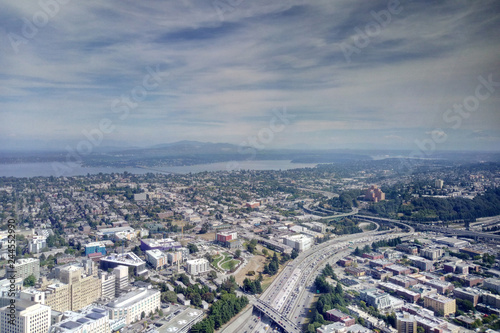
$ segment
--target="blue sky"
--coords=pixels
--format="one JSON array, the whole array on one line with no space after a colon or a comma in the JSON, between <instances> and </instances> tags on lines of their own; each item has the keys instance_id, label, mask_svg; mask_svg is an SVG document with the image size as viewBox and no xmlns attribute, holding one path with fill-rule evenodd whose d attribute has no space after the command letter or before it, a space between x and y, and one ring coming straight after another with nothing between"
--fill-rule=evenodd
<instances>
[{"instance_id":1,"label":"blue sky","mask_svg":"<svg viewBox=\"0 0 500 333\"><path fill-rule=\"evenodd\" d=\"M364 1L342 0L309 1L219 0L143 1L122 0L95 2L61 0L29 1L0 0L0 148L46 149L72 147L87 138L83 132L95 133L104 119L112 127L96 145L106 146L127 145L145 146L182 140L192 140L240 144L260 135L265 148L292 148L413 149L432 140L437 149L498 150L500 146L500 84L482 86L479 77L500 83L500 3L494 0L400 1ZM271 127L276 111L285 109L291 117L286 126ZM473 111L460 113L452 108L467 101ZM123 116L123 98L129 98L129 114ZM155 82L148 74L158 68L159 79ZM475 97L478 89L482 99Z\"/></svg>"}]
</instances>

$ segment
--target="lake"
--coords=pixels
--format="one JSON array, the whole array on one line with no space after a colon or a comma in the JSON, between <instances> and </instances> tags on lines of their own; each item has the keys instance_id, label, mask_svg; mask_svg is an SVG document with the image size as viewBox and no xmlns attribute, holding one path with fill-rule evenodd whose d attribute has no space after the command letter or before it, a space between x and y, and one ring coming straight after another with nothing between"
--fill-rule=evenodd
<instances>
[{"instance_id":1,"label":"lake","mask_svg":"<svg viewBox=\"0 0 500 333\"><path fill-rule=\"evenodd\" d=\"M247 170L284 170L308 167L315 167L317 163L292 163L288 160L250 160L246 161L235 161L183 166L156 167L152 168L146 167L142 168L84 167L73 163L70 167L61 168L61 163L46 162L32 163L4 164L0 164L0 177L14 177L63 176L74 176L103 173L122 173L126 171L135 174L156 173L176 173L181 174L205 172L206 171L224 171Z\"/></svg>"}]
</instances>

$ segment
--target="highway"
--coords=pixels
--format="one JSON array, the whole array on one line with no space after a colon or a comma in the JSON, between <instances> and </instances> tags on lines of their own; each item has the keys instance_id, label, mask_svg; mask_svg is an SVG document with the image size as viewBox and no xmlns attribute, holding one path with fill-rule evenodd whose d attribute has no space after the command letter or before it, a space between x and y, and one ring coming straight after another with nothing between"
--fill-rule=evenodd
<instances>
[{"instance_id":1,"label":"highway","mask_svg":"<svg viewBox=\"0 0 500 333\"><path fill-rule=\"evenodd\" d=\"M255 308L263 313L275 323L272 327L280 327L282 331L292 333L300 333L302 324L308 314L310 304L314 295L314 290L313 286L314 280L324 266L327 261L334 262L352 251L349 247L362 245L383 239L405 236L406 233L393 234L385 232L373 231L367 233L342 236L321 244L317 245L302 253L285 267L278 276L254 304ZM247 333L265 332L262 325L255 321L255 317L251 317L238 328L238 332Z\"/></svg>"}]
</instances>

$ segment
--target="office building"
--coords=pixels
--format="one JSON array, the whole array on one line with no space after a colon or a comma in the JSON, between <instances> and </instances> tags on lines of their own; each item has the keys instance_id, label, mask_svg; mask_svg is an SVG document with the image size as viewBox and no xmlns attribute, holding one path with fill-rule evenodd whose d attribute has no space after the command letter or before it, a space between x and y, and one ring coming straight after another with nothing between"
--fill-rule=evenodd
<instances>
[{"instance_id":1,"label":"office building","mask_svg":"<svg viewBox=\"0 0 500 333\"><path fill-rule=\"evenodd\" d=\"M445 316L455 313L456 309L456 300L444 296L442 295L436 294L434 295L428 295L424 297L424 307L430 309L436 312L440 313Z\"/></svg>"},{"instance_id":2,"label":"office building","mask_svg":"<svg viewBox=\"0 0 500 333\"><path fill-rule=\"evenodd\" d=\"M428 248L420 250L420 255L425 258L431 260L436 260L441 257L444 253L443 249L439 248Z\"/></svg>"},{"instance_id":3,"label":"office building","mask_svg":"<svg viewBox=\"0 0 500 333\"><path fill-rule=\"evenodd\" d=\"M134 275L138 276L142 276L147 274L148 270L146 268L146 263L138 257L135 253L131 252L120 254L115 254L100 258L100 268L106 271L110 268L115 268L119 266L123 266L132 267Z\"/></svg>"},{"instance_id":4,"label":"office building","mask_svg":"<svg viewBox=\"0 0 500 333\"><path fill-rule=\"evenodd\" d=\"M152 250L147 250L146 253L146 259L149 264L154 268L156 269L160 269L166 267L168 262L168 258L166 254L160 250L156 249Z\"/></svg>"},{"instance_id":5,"label":"office building","mask_svg":"<svg viewBox=\"0 0 500 333\"><path fill-rule=\"evenodd\" d=\"M50 322L51 308L48 306L25 300L17 299L15 302L1 308L0 309L0 333L47 333L50 326ZM10 317L12 312L14 314L14 318Z\"/></svg>"},{"instance_id":6,"label":"office building","mask_svg":"<svg viewBox=\"0 0 500 333\"><path fill-rule=\"evenodd\" d=\"M308 250L314 243L314 239L311 237L304 235L298 234L300 235L296 235L286 236L283 238L284 242L285 245L289 246L294 249L298 252L302 252Z\"/></svg>"},{"instance_id":7,"label":"office building","mask_svg":"<svg viewBox=\"0 0 500 333\"><path fill-rule=\"evenodd\" d=\"M114 320L124 318L127 325L141 319L142 312L146 316L150 315L150 313L154 313L157 309L160 309L160 298L161 292L156 289L148 289L140 288L130 292L121 296L112 302L108 303L107 307L110 312L110 319Z\"/></svg>"},{"instance_id":8,"label":"office building","mask_svg":"<svg viewBox=\"0 0 500 333\"><path fill-rule=\"evenodd\" d=\"M126 266L116 266L118 267L114 268L112 272L115 277L115 296L118 297L122 291L127 289L129 286L129 278L128 267Z\"/></svg>"},{"instance_id":9,"label":"office building","mask_svg":"<svg viewBox=\"0 0 500 333\"><path fill-rule=\"evenodd\" d=\"M444 181L440 179L436 179L435 182L435 187L438 189L442 189L443 185L444 185Z\"/></svg>"},{"instance_id":10,"label":"office building","mask_svg":"<svg viewBox=\"0 0 500 333\"><path fill-rule=\"evenodd\" d=\"M106 249L105 245L101 242L93 242L86 245L85 246L85 255L88 256L89 254L96 253L101 253L104 257L106 254Z\"/></svg>"},{"instance_id":11,"label":"office building","mask_svg":"<svg viewBox=\"0 0 500 333\"><path fill-rule=\"evenodd\" d=\"M101 299L113 299L115 296L116 277L113 273L105 272L101 271L100 273L99 271L99 277L101 281Z\"/></svg>"},{"instance_id":12,"label":"office building","mask_svg":"<svg viewBox=\"0 0 500 333\"><path fill-rule=\"evenodd\" d=\"M14 265L14 270L16 273L16 277L20 278L24 280L25 279L30 275L34 275L37 281L40 277L40 263L39 259L29 258L24 258L22 259L18 259Z\"/></svg>"},{"instance_id":13,"label":"office building","mask_svg":"<svg viewBox=\"0 0 500 333\"><path fill-rule=\"evenodd\" d=\"M192 275L196 275L204 273L209 271L210 269L208 260L204 258L199 259L189 260L187 262L187 272Z\"/></svg>"},{"instance_id":14,"label":"office building","mask_svg":"<svg viewBox=\"0 0 500 333\"><path fill-rule=\"evenodd\" d=\"M167 255L167 260L170 265L173 265L183 261L184 257L183 256L182 251L175 251L171 252L168 252Z\"/></svg>"},{"instance_id":15,"label":"office building","mask_svg":"<svg viewBox=\"0 0 500 333\"><path fill-rule=\"evenodd\" d=\"M92 307L94 308L87 309L81 313L79 313L68 311L64 313L64 319L60 322L53 324L48 333L111 333L110 323L108 311L102 308Z\"/></svg>"},{"instance_id":16,"label":"office building","mask_svg":"<svg viewBox=\"0 0 500 333\"><path fill-rule=\"evenodd\" d=\"M372 306L379 310L383 310L387 308L391 307L391 301L388 294L378 289L373 288L369 289L365 289L360 292L360 299L364 301L367 306Z\"/></svg>"}]
</instances>

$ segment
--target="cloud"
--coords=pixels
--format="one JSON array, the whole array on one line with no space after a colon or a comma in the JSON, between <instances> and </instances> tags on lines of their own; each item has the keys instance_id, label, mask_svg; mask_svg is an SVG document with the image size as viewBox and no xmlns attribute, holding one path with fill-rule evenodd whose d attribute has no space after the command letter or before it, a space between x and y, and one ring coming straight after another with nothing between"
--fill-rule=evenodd
<instances>
[{"instance_id":1,"label":"cloud","mask_svg":"<svg viewBox=\"0 0 500 333\"><path fill-rule=\"evenodd\" d=\"M439 127L448 132L442 116L445 111L474 92L478 76L492 73L496 81L500 79L497 63L500 46L496 32L500 23L498 2L491 0L478 3L467 1L413 2L401 1L401 12L395 15L347 62L341 47L343 43L353 43L353 36L375 21L373 13L388 10L388 1L291 1L276 3L260 0L242 2L220 17L210 1L155 2L151 1L114 0L101 3L73 2L60 6L57 13L15 52L9 38L14 34L22 37L24 25L44 9L36 2L7 2L0 14L0 98L0 137L31 137L49 141L58 138L79 140L82 130L94 128L102 118L111 118L118 127L106 139L123 141L129 144L153 144L184 139L239 143L267 124L272 116L272 109L284 106L298 118L272 143L276 146L307 142L311 147L333 141L340 148L359 147L374 143L373 132L378 134L380 148L413 148L413 140ZM498 131L500 124L498 113L499 93L495 92L474 115L464 121L461 128L446 143L452 148L461 146L466 135L472 131ZM147 72L146 67L158 65L164 80L131 112L129 119L121 120L111 107L114 100L128 94L142 82ZM33 124L45 125L34 129Z\"/></svg>"}]
</instances>

